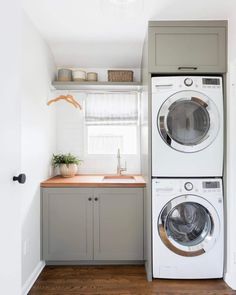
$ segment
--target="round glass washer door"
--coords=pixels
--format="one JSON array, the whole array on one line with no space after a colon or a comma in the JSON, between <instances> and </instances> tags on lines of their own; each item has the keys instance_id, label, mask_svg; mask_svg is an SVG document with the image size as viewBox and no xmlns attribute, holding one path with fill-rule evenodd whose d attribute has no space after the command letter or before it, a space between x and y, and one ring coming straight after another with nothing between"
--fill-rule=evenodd
<instances>
[{"instance_id":1,"label":"round glass washer door","mask_svg":"<svg viewBox=\"0 0 236 295\"><path fill-rule=\"evenodd\" d=\"M220 232L220 226L218 214L212 205L206 200L198 196L192 195L184 195L175 198L166 204L159 215L158 224L158 233L163 243L173 252L182 256L199 256L210 250L214 245L217 238Z\"/></svg>"},{"instance_id":2,"label":"round glass washer door","mask_svg":"<svg viewBox=\"0 0 236 295\"><path fill-rule=\"evenodd\" d=\"M200 92L192 91L181 91L169 97L162 105L158 114L157 123L158 130L162 138L169 147L181 152L196 152L205 148L211 144L218 134L220 123L220 117L215 103L208 97Z\"/></svg>"}]
</instances>

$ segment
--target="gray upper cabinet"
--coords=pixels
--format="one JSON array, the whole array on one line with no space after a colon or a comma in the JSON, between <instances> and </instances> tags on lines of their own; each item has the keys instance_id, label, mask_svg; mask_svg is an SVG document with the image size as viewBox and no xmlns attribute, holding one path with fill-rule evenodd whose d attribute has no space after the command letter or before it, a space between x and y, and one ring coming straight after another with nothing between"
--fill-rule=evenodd
<instances>
[{"instance_id":1,"label":"gray upper cabinet","mask_svg":"<svg viewBox=\"0 0 236 295\"><path fill-rule=\"evenodd\" d=\"M104 188L104 189L95 189L95 196L94 211L94 259L99 260L143 260L143 189L127 189L123 188L115 189Z\"/></svg>"},{"instance_id":2,"label":"gray upper cabinet","mask_svg":"<svg viewBox=\"0 0 236 295\"><path fill-rule=\"evenodd\" d=\"M93 256L93 226L92 222L93 218L93 206L92 202L93 190L89 189L75 189L71 188L63 189L52 188L48 189L43 189L43 214L42 218L43 236L43 260L91 260Z\"/></svg>"},{"instance_id":3,"label":"gray upper cabinet","mask_svg":"<svg viewBox=\"0 0 236 295\"><path fill-rule=\"evenodd\" d=\"M227 69L226 64L227 28L227 21L213 21L177 22L149 22L149 72L154 73L225 73Z\"/></svg>"}]
</instances>

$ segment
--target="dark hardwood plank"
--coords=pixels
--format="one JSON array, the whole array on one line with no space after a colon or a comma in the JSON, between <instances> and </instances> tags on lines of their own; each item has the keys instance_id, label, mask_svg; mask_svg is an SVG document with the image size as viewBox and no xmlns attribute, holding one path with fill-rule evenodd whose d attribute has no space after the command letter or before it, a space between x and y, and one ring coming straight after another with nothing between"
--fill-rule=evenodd
<instances>
[{"instance_id":1,"label":"dark hardwood plank","mask_svg":"<svg viewBox=\"0 0 236 295\"><path fill-rule=\"evenodd\" d=\"M152 282L147 282L144 267L142 266L47 266L43 271L29 293L29 295L114 295L197 295L216 295L220 294L225 295L236 295L236 291L231 290L222 280L155 280Z\"/></svg>"}]
</instances>

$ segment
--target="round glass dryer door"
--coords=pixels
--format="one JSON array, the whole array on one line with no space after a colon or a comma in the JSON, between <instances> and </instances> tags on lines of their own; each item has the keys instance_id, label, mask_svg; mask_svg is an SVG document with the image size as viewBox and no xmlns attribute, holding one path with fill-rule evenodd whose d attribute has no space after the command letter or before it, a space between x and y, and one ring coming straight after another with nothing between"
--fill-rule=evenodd
<instances>
[{"instance_id":1,"label":"round glass dryer door","mask_svg":"<svg viewBox=\"0 0 236 295\"><path fill-rule=\"evenodd\" d=\"M218 215L213 207L209 202L202 198L194 195L185 195L176 198L167 203L160 214L158 222L158 229L159 235L162 241L170 250L179 255L184 256L198 256L203 254L213 246L219 234L220 228Z\"/></svg>"},{"instance_id":2,"label":"round glass dryer door","mask_svg":"<svg viewBox=\"0 0 236 295\"><path fill-rule=\"evenodd\" d=\"M218 111L216 105L210 98L203 94L195 91L181 91L169 97L162 105L158 114L157 123L158 129L164 142L174 149L181 152L197 152L209 146L215 139L219 130L219 126L220 120Z\"/></svg>"}]
</instances>

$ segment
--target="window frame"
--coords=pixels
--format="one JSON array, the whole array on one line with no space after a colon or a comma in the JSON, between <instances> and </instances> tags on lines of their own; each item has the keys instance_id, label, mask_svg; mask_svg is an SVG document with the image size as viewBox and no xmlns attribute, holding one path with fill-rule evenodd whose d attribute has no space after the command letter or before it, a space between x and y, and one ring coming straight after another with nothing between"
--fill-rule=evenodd
<instances>
[{"instance_id":1,"label":"window frame","mask_svg":"<svg viewBox=\"0 0 236 295\"><path fill-rule=\"evenodd\" d=\"M140 159L141 143L141 130L140 126L141 122L140 111L140 102L141 104L140 94L141 93L137 92L138 106L138 117L137 124L135 124L136 128L137 143L136 144L136 154L128 154L122 153L122 156L125 156L126 159L133 159L137 158L138 161ZM117 153L111 154L89 154L88 151L88 129L89 125L86 125L85 116L85 109L84 111L84 123L83 121L84 127L84 139L83 137L84 143L84 157L87 159L102 159L106 160L113 159L116 154Z\"/></svg>"}]
</instances>

